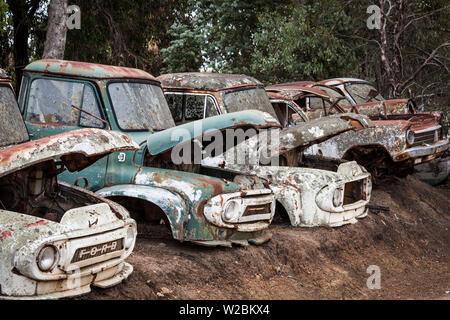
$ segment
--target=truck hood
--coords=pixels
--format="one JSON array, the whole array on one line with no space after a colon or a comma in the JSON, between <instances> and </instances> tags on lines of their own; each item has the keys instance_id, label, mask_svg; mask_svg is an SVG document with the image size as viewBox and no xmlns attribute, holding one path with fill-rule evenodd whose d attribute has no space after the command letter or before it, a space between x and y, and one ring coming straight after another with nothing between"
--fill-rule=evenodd
<instances>
[{"instance_id":1,"label":"truck hood","mask_svg":"<svg viewBox=\"0 0 450 320\"><path fill-rule=\"evenodd\" d=\"M343 113L320 118L307 122L303 122L294 126L283 129L280 133L280 148L276 150L273 150L273 156L277 156L294 149L300 148L304 149L314 144L317 144L349 130L361 130L359 129L374 127L374 123L366 116L352 113Z\"/></svg>"},{"instance_id":2,"label":"truck hood","mask_svg":"<svg viewBox=\"0 0 450 320\"><path fill-rule=\"evenodd\" d=\"M82 129L68 132L0 149L0 177L1 177L48 160L56 159L60 158L69 171L72 172L81 170L108 154L119 151L134 150L138 150L139 146L135 143L127 136L119 132L109 131L98 129Z\"/></svg>"},{"instance_id":3,"label":"truck hood","mask_svg":"<svg viewBox=\"0 0 450 320\"><path fill-rule=\"evenodd\" d=\"M348 113L344 113L321 118L314 120L281 130L277 136L268 131L263 131L240 144L215 157L210 157L203 160L202 165L209 167L214 167L227 168L237 172L241 166L252 167L259 167L260 161L264 158L275 158L285 153L295 149L299 152L310 146L324 141L342 133L352 130L356 130L364 128L374 127L373 123L367 116ZM238 155L242 156L246 163L236 163ZM262 152L264 146L268 146L264 155ZM271 139L279 139L278 142Z\"/></svg>"},{"instance_id":4,"label":"truck hood","mask_svg":"<svg viewBox=\"0 0 450 320\"><path fill-rule=\"evenodd\" d=\"M279 128L281 127L278 121L269 114L267 113L255 110L246 110L248 111L243 111L225 114L191 122L181 125L150 135L147 141L148 152L153 156L170 150L179 144L192 140L201 136L205 133L209 131L229 129L246 128L250 127L255 129L274 128ZM173 137L179 137L182 135L185 137L191 137L188 139L179 139L177 140Z\"/></svg>"},{"instance_id":5,"label":"truck hood","mask_svg":"<svg viewBox=\"0 0 450 320\"><path fill-rule=\"evenodd\" d=\"M182 125L153 134L149 138L147 144L150 155L154 156L169 151L176 146L182 143L186 143L202 136L209 131L241 128L250 127L258 129L276 129L281 127L278 122L270 115L260 111L253 110L231 113L189 123ZM296 148L300 148L304 149L313 144L319 143L341 133L351 130L356 130L375 126L367 116L350 113L343 113L322 118L280 130L279 134L280 144L279 142L280 149L273 151L274 157L278 155ZM270 142L270 130L261 130L259 135L261 143L266 138ZM174 140L174 136L182 136L190 138Z\"/></svg>"}]
</instances>

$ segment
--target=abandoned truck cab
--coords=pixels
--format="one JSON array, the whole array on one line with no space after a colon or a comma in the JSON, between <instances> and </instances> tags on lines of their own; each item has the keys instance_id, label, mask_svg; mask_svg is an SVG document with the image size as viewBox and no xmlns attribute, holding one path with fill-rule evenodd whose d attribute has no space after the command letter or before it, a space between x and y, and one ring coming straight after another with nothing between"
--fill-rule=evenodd
<instances>
[{"instance_id":1,"label":"abandoned truck cab","mask_svg":"<svg viewBox=\"0 0 450 320\"><path fill-rule=\"evenodd\" d=\"M449 148L449 143L440 121L440 114L418 113L412 115L400 114L381 116L379 114L370 116L375 128L364 128L358 132L350 131L313 146L305 151L305 155L316 155L327 158L336 159L355 160L372 171L384 169L395 170L405 169L407 171L418 164L427 162L440 156ZM332 114L342 114L349 111L348 103L345 97L337 95L330 96L327 92L316 87L303 87L301 82L270 86L266 88L272 104L283 126L290 126L294 123L306 122ZM359 104L353 107L359 113Z\"/></svg>"},{"instance_id":2,"label":"abandoned truck cab","mask_svg":"<svg viewBox=\"0 0 450 320\"><path fill-rule=\"evenodd\" d=\"M229 113L247 110L258 110L267 114L268 119L277 119L275 115L262 83L255 79L246 75L191 72L193 73L184 73L168 74L162 75L157 78L161 83L170 109L174 120L176 124L180 124L192 121Z\"/></svg>"},{"instance_id":3,"label":"abandoned truck cab","mask_svg":"<svg viewBox=\"0 0 450 320\"><path fill-rule=\"evenodd\" d=\"M176 171L177 167L166 167L165 162L148 156L148 149L155 147L147 141L156 132L162 133L175 126L159 82L143 70L61 60L39 60L25 67L20 96L21 105L28 129L36 138L83 127L107 128L125 133L141 147L138 151L116 153L73 176L68 174L60 176L65 181L88 188L100 195L122 204L139 220L164 221L174 238L180 241L189 241L204 245L260 244L270 240L270 235L264 231L271 222L275 210L274 197L270 189L264 188L246 190L236 183L191 172ZM265 125L266 120L259 115L249 112L223 118L220 125L232 127ZM203 130L208 130L208 124L204 122ZM231 220L224 217L233 216Z\"/></svg>"},{"instance_id":4,"label":"abandoned truck cab","mask_svg":"<svg viewBox=\"0 0 450 320\"><path fill-rule=\"evenodd\" d=\"M136 150L137 146L127 136L120 133L93 129L87 129L69 132L29 142L29 136L18 107L13 90L7 79L2 75L0 82L0 172L0 299L53 299L76 296L87 293L91 290L91 286L106 288L118 284L129 276L133 269L125 260L133 250L137 234L135 222L123 207L88 191L57 181L57 175L65 170L78 171L114 151Z\"/></svg>"}]
</instances>

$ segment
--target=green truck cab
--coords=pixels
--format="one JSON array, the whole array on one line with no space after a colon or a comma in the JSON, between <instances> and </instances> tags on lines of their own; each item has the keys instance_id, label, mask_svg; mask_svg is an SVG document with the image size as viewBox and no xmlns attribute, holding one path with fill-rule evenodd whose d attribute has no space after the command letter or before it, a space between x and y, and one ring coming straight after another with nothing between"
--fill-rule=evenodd
<instances>
[{"instance_id":1,"label":"green truck cab","mask_svg":"<svg viewBox=\"0 0 450 320\"><path fill-rule=\"evenodd\" d=\"M175 239L204 245L259 244L268 241L271 235L265 232L272 220L275 209L274 195L269 188L261 188L248 190L233 182L196 173L178 171L173 168L158 164L148 151L156 146L147 144L149 137L155 132L162 132L175 126L159 81L145 71L129 68L60 60L38 60L25 67L19 97L19 104L32 140L86 127L114 130L125 133L140 146L139 151L120 152L104 157L88 168L76 174L64 173L59 178L64 181L86 188L123 205L131 212L137 221L163 219ZM249 111L207 119L202 123L205 130L209 128L219 129L254 126L263 127L267 121L261 113ZM165 140L158 140L159 147L173 143L168 135Z\"/></svg>"}]
</instances>

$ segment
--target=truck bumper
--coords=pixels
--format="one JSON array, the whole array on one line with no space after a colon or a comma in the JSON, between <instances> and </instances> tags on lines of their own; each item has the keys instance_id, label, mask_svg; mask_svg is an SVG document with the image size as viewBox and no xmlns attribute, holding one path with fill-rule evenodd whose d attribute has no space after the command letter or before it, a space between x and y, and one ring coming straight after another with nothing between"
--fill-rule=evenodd
<instances>
[{"instance_id":1,"label":"truck bumper","mask_svg":"<svg viewBox=\"0 0 450 320\"><path fill-rule=\"evenodd\" d=\"M414 164L418 164L433 160L441 155L448 149L450 144L448 140L443 140L445 141L440 141L432 145L407 149L401 153L398 154L394 157L394 161L397 162L413 159L414 160Z\"/></svg>"},{"instance_id":2,"label":"truck bumper","mask_svg":"<svg viewBox=\"0 0 450 320\"><path fill-rule=\"evenodd\" d=\"M80 284L74 288L65 290L66 284L68 280L55 281L53 285L55 287L55 292L32 296L22 296L18 297L10 296L0 296L0 300L53 300L65 298L71 298L83 295L89 293L91 290L91 286L94 286L102 288L108 288L117 284L128 278L128 276L133 272L133 267L126 262L124 262L110 269L107 269L99 273L83 277L80 280ZM61 291L56 291L57 290L63 290Z\"/></svg>"}]
</instances>

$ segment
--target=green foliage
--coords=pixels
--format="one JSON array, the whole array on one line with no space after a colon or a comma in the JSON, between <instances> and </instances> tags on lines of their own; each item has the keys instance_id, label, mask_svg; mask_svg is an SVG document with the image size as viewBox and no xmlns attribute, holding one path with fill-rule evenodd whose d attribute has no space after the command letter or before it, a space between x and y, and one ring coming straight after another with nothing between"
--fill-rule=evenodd
<instances>
[{"instance_id":1,"label":"green foliage","mask_svg":"<svg viewBox=\"0 0 450 320\"><path fill-rule=\"evenodd\" d=\"M251 74L266 82L274 82L309 79L319 79L332 76L357 74L356 55L339 35L351 32L351 20L340 8L337 2L333 4L323 1L316 1L309 4L294 5L289 1L270 2L264 1L239 1L205 0L199 1L189 0L188 4L191 14L185 23L177 23L172 26L169 34L173 39L168 48L163 51L164 61L170 66L166 72L196 70L200 67L218 72ZM199 64L200 52L203 61Z\"/></svg>"},{"instance_id":2,"label":"green foliage","mask_svg":"<svg viewBox=\"0 0 450 320\"><path fill-rule=\"evenodd\" d=\"M255 49L252 55L251 73L263 81L269 83L277 83L297 80L317 80L340 76L357 75L357 58L352 50L340 36L350 32L351 19L336 7L329 3L318 1L308 5L302 5L284 10L289 15L276 12L267 12L260 15L259 20L260 25L258 31L254 36Z\"/></svg>"},{"instance_id":3,"label":"green foliage","mask_svg":"<svg viewBox=\"0 0 450 320\"><path fill-rule=\"evenodd\" d=\"M163 62L167 67L163 68L162 73L189 72L198 71L203 63L201 46L202 42L202 35L194 31L192 26L186 25L176 21L170 28L168 33L173 39L170 43L169 47L162 49L161 53L163 57Z\"/></svg>"}]
</instances>

